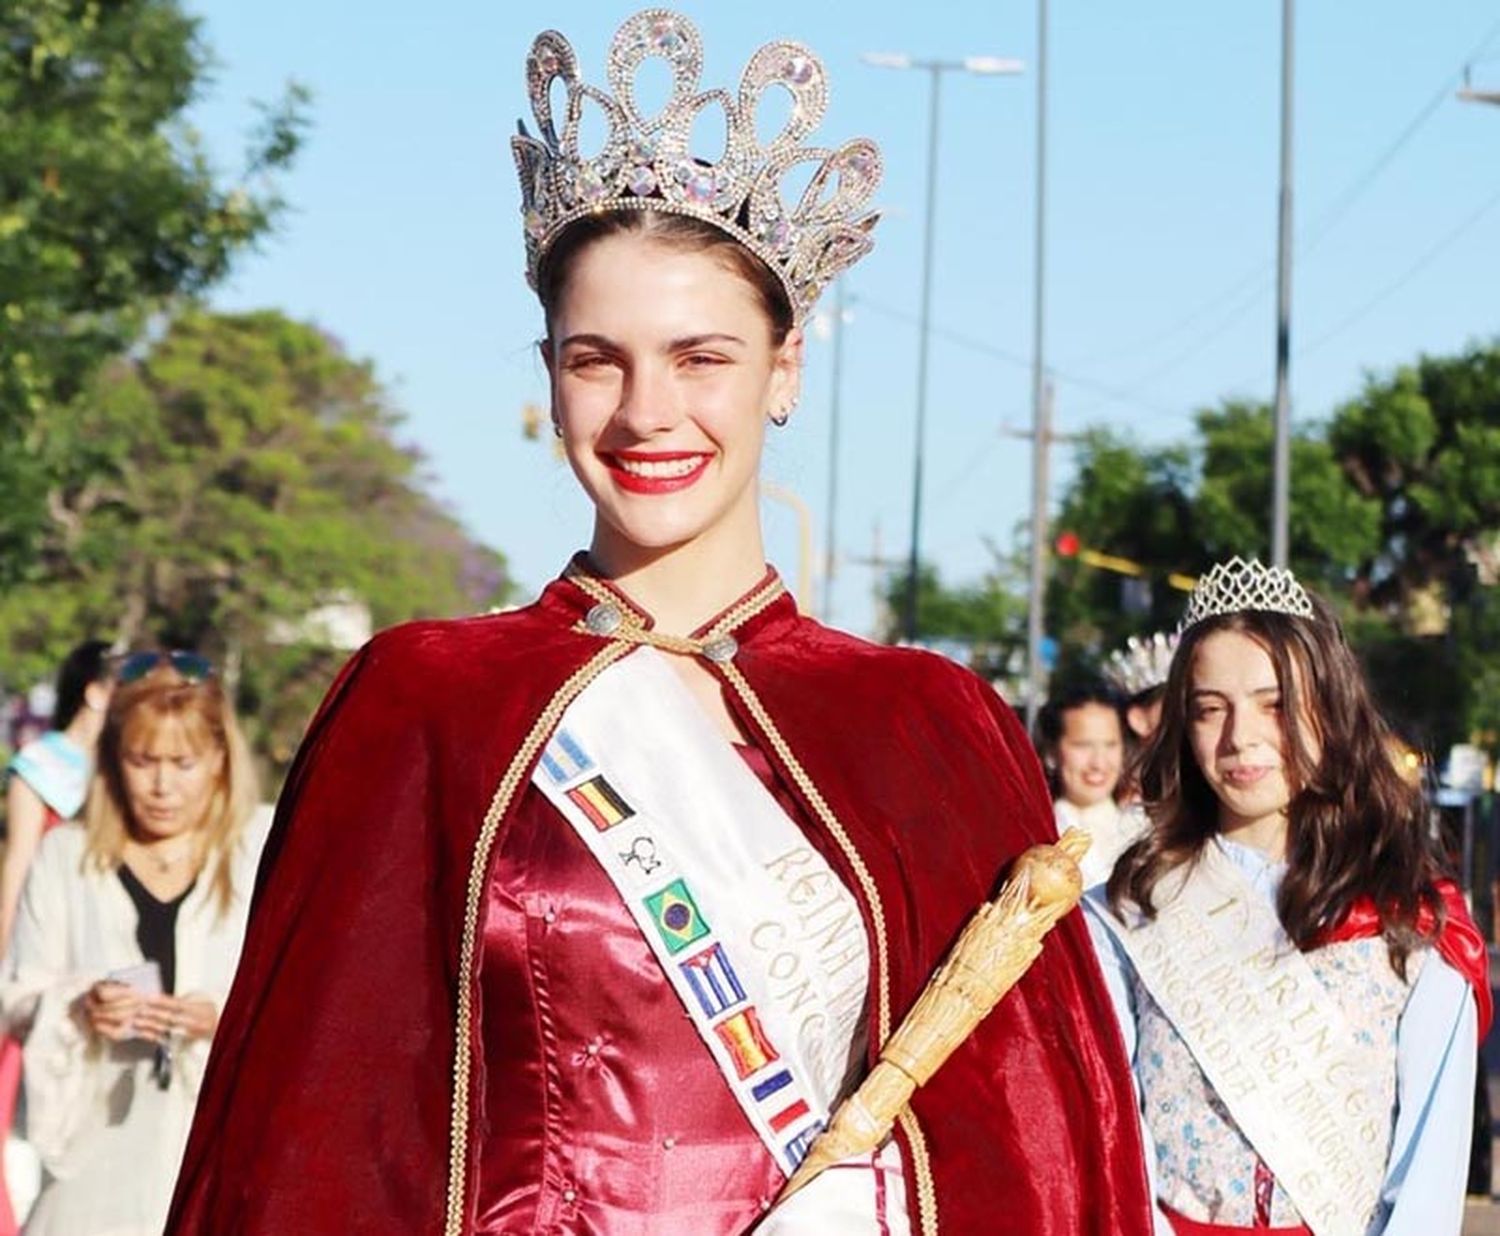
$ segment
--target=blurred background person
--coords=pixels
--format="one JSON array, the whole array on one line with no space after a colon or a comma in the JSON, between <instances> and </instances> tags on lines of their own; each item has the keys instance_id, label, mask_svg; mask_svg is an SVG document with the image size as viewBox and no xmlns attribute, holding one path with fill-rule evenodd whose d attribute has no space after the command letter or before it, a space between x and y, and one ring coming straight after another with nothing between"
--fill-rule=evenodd
<instances>
[{"instance_id":1,"label":"blurred background person","mask_svg":"<svg viewBox=\"0 0 1500 1236\"><path fill-rule=\"evenodd\" d=\"M44 1183L25 1230L35 1236L141 1236L161 1230L212 1036L236 966L263 830L246 828L257 798L249 754L221 686L206 660L193 654L148 652L124 659L99 740L97 766L81 823L62 824L43 839L22 895L0 994L0 1015L23 1041L27 1134L43 1160Z\"/></svg>"},{"instance_id":2,"label":"blurred background person","mask_svg":"<svg viewBox=\"0 0 1500 1236\"><path fill-rule=\"evenodd\" d=\"M1053 797L1059 835L1079 827L1089 832L1093 843L1081 864L1086 888L1107 879L1119 854L1132 841L1139 830L1138 816L1122 811L1117 801L1127 761L1127 730L1122 696L1102 680L1089 680L1066 688L1049 700L1038 715L1036 740Z\"/></svg>"},{"instance_id":3,"label":"blurred background person","mask_svg":"<svg viewBox=\"0 0 1500 1236\"><path fill-rule=\"evenodd\" d=\"M1160 723L1163 697L1173 655L1179 641L1177 633L1157 632L1147 637L1131 636L1123 647L1111 654L1104 666L1105 679L1123 696L1125 718L1132 734L1143 746L1154 735Z\"/></svg>"},{"instance_id":4,"label":"blurred background person","mask_svg":"<svg viewBox=\"0 0 1500 1236\"><path fill-rule=\"evenodd\" d=\"M6 949L24 881L44 832L60 822L74 818L82 808L92 770L94 753L112 688L107 642L90 639L73 648L59 668L49 729L21 747L6 767L5 845L0 864L0 955ZM13 1236L18 1229L18 1211L23 1214L37 1188L37 1168L34 1155L23 1144L12 1144L11 1133L21 1073L21 1049L12 1038L0 1038L0 1146L5 1146L4 1172L0 1174L0 1236Z\"/></svg>"},{"instance_id":5,"label":"blurred background person","mask_svg":"<svg viewBox=\"0 0 1500 1236\"><path fill-rule=\"evenodd\" d=\"M42 834L51 826L77 816L83 805L92 769L95 748L102 726L112 686L107 642L90 639L72 650L59 668L50 729L20 749L7 766L5 850L0 865L0 952L8 941L22 887Z\"/></svg>"}]
</instances>

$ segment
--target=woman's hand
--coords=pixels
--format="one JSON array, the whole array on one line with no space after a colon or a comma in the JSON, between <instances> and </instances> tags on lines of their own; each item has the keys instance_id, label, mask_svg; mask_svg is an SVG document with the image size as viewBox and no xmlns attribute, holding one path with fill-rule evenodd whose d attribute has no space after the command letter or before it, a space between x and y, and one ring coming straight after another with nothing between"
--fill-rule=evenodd
<instances>
[{"instance_id":1,"label":"woman's hand","mask_svg":"<svg viewBox=\"0 0 1500 1236\"><path fill-rule=\"evenodd\" d=\"M187 1039L211 1039L217 1027L218 1011L216 1004L206 995L190 994L182 996L146 995L127 985L103 979L91 987L82 998L84 1020L94 1035L115 1042L138 1038L160 1044L174 1035Z\"/></svg>"},{"instance_id":2,"label":"woman's hand","mask_svg":"<svg viewBox=\"0 0 1500 1236\"><path fill-rule=\"evenodd\" d=\"M200 993L192 993L179 997L156 997L154 1002L163 1006L168 1018L168 1033L177 1033L190 1040L197 1039L207 1040L212 1038L218 1024L218 1010L216 1004L207 996Z\"/></svg>"},{"instance_id":3,"label":"woman's hand","mask_svg":"<svg viewBox=\"0 0 1500 1236\"><path fill-rule=\"evenodd\" d=\"M142 1020L146 1006L152 999L128 985L106 979L93 984L84 995L81 1002L84 1021L94 1035L112 1042L119 1042L138 1037L154 1037L146 1031L151 1019Z\"/></svg>"}]
</instances>

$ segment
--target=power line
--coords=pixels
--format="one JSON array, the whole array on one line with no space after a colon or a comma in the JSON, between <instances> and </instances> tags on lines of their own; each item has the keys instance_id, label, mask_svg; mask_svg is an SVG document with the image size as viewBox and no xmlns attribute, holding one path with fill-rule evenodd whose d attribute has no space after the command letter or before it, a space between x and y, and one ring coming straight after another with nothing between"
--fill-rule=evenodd
<instances>
[{"instance_id":1,"label":"power line","mask_svg":"<svg viewBox=\"0 0 1500 1236\"><path fill-rule=\"evenodd\" d=\"M1172 338L1222 304L1236 302L1226 317L1183 350L1125 388L1132 395L1192 358L1249 312L1270 285L1275 263L1265 261L1165 330L1128 350L1136 353L1147 351ZM1463 68L1446 78L1397 136L1308 229L1307 237L1298 247L1298 258L1308 257L1387 169L1401 151L1428 122L1463 79ZM1500 21L1487 31L1464 62L1465 66L1486 62L1482 58L1500 34ZM1239 299L1248 288L1248 295Z\"/></svg>"},{"instance_id":2,"label":"power line","mask_svg":"<svg viewBox=\"0 0 1500 1236\"><path fill-rule=\"evenodd\" d=\"M1182 410L1136 398L1128 392L1099 381L1049 367L1048 373L1063 383L1110 397L1110 401L1132 404L1161 416L1180 417ZM957 346L1030 370L1031 360L973 336L934 323L929 328L933 335ZM920 328L920 319L915 315L860 294L856 303L884 317Z\"/></svg>"},{"instance_id":3,"label":"power line","mask_svg":"<svg viewBox=\"0 0 1500 1236\"><path fill-rule=\"evenodd\" d=\"M1500 203L1500 192L1496 192L1430 248L1398 278L1366 301L1352 313L1298 350L1299 357L1312 352L1346 330L1407 285Z\"/></svg>"}]
</instances>

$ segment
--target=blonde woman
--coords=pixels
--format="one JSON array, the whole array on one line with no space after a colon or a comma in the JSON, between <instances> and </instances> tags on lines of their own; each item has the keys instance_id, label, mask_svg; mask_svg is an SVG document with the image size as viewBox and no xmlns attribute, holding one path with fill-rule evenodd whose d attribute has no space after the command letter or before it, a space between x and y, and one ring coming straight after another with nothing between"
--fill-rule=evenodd
<instances>
[{"instance_id":1,"label":"blonde woman","mask_svg":"<svg viewBox=\"0 0 1500 1236\"><path fill-rule=\"evenodd\" d=\"M245 827L257 797L248 753L222 688L206 660L191 653L147 653L125 658L99 740L98 765L81 822L58 826L43 839L22 897L0 994L0 1013L24 1044L24 1077L30 1138L41 1156L45 1181L26 1230L34 1236L159 1233L218 1017L236 966L261 838Z\"/></svg>"}]
</instances>

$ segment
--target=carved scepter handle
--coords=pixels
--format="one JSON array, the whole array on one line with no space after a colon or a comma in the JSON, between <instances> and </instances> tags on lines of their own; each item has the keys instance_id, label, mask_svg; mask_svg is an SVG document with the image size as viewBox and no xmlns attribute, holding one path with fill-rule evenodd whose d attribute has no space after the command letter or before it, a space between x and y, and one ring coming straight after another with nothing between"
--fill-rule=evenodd
<instances>
[{"instance_id":1,"label":"carved scepter handle","mask_svg":"<svg viewBox=\"0 0 1500 1236\"><path fill-rule=\"evenodd\" d=\"M1073 829L1056 844L1035 846L1022 853L997 897L977 911L896 1031L882 1048L878 1062L858 1088L838 1109L780 1195L784 1201L834 1163L875 1149L886 1139L896 1118L918 1086L925 1084L1022 976L1041 952L1044 935L1080 901L1083 881L1077 863L1091 844L1087 832Z\"/></svg>"}]
</instances>

